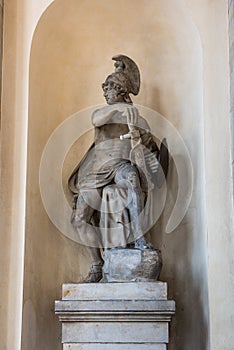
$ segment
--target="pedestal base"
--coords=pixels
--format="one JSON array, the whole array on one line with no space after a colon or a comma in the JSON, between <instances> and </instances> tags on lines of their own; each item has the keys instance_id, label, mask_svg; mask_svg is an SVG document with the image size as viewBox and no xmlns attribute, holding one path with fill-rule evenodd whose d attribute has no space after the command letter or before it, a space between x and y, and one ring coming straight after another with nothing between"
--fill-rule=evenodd
<instances>
[{"instance_id":1,"label":"pedestal base","mask_svg":"<svg viewBox=\"0 0 234 350\"><path fill-rule=\"evenodd\" d=\"M123 349L123 344L106 344L100 343L98 344L64 344L63 346L63 350L166 350L166 344L162 345L158 344L124 344L124 348Z\"/></svg>"},{"instance_id":2,"label":"pedestal base","mask_svg":"<svg viewBox=\"0 0 234 350\"><path fill-rule=\"evenodd\" d=\"M145 250L133 249L127 249L116 248L112 249L106 249L104 257L105 262L104 264L103 273L104 281L107 282L156 282L160 274L162 267L162 261L161 254L159 250L149 249Z\"/></svg>"},{"instance_id":3,"label":"pedestal base","mask_svg":"<svg viewBox=\"0 0 234 350\"><path fill-rule=\"evenodd\" d=\"M55 302L55 311L62 323L62 336L63 350L153 350L166 350L166 345L169 341L168 330L168 325L175 310L175 302L167 300L167 290L166 283L158 282L138 283L79 284L67 285L63 285L63 300Z\"/></svg>"}]
</instances>

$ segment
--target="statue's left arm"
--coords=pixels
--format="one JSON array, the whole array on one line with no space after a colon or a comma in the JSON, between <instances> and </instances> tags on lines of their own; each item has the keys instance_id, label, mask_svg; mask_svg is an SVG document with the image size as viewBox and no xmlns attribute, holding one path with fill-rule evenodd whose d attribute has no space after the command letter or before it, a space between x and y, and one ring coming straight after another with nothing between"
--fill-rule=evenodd
<instances>
[{"instance_id":1,"label":"statue's left arm","mask_svg":"<svg viewBox=\"0 0 234 350\"><path fill-rule=\"evenodd\" d=\"M167 144L166 139L163 139L159 149L155 140L152 134L151 134L149 126L147 122L144 118L140 116L138 110L134 107L131 109L127 109L124 114L127 115L128 122L130 134L132 139L137 142L138 138L143 146L143 150L146 166L150 173L155 173L154 179L157 185L157 187L161 187L167 176L169 161L168 147Z\"/></svg>"}]
</instances>

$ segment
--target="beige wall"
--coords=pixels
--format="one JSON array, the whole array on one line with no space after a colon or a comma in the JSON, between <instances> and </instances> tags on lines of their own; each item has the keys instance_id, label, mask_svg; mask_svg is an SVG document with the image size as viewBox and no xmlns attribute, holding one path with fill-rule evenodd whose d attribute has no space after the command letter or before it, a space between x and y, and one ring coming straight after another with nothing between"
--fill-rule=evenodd
<instances>
[{"instance_id":1,"label":"beige wall","mask_svg":"<svg viewBox=\"0 0 234 350\"><path fill-rule=\"evenodd\" d=\"M227 7L224 1L145 1L121 1L114 3L105 0L99 1L56 0L41 17L33 38L30 63L30 79L28 84L29 51L34 28L48 1L39 1L36 8L28 1L15 2L10 0L6 8L5 40L8 44L4 46L3 107L3 173L2 180L4 204L1 208L5 220L1 222L4 234L2 240L5 253L2 257L3 272L10 271L2 280L0 292L5 304L0 319L5 321L1 336L3 349L20 349L20 329L22 293L22 270L24 261L24 308L22 349L50 349L59 348L59 326L53 314L53 300L60 297L60 283L80 280L88 269L88 258L83 248L62 236L50 222L41 203L38 184L38 173L41 154L47 140L53 130L70 115L82 108L103 102L100 85L106 75L112 71L113 65L110 58L114 54L122 52L135 59L141 69L142 79L141 93L134 101L157 110L168 118L177 128L189 149L194 169L194 191L190 207L181 225L170 235L162 234L176 195L176 186L172 185L176 177L174 167L170 168L168 199L163 218L154 230L154 242L162 249L164 260L163 279L169 282L169 295L177 301L177 313L172 325L172 341L169 349L199 350L208 349L210 341L212 350L232 350L232 323L230 310L233 305L232 264L232 229L230 138L228 74ZM28 120L28 158L26 166L27 116ZM126 22L122 15L124 11L132 14ZM26 198L26 231L24 224L24 207ZM26 248L24 257L24 232L26 232ZM27 168L27 197L25 198L26 175ZM15 28L12 24L12 18L16 18ZM10 87L15 86L14 94Z\"/></svg>"},{"instance_id":2,"label":"beige wall","mask_svg":"<svg viewBox=\"0 0 234 350\"><path fill-rule=\"evenodd\" d=\"M71 280L80 281L86 272L89 261L82 248L61 237L49 220L41 204L38 182L39 165L42 152L48 138L54 129L65 119L80 109L103 102L101 83L108 74L113 71L112 55L122 52L134 58L141 69L142 81L141 91L135 102L157 110L168 118L177 128L185 140L193 161L196 182L191 207L182 224L174 233L165 237L163 223L154 229L155 244L162 249L164 258L164 270L161 278L169 282L170 296L177 300L177 319L172 327L174 332L171 348L185 347L206 348L207 339L203 335L203 329L208 327L207 320L207 278L204 222L196 219L203 216L202 208L199 203L204 194L202 183L202 62L200 40L194 24L180 5L162 1L138 1L137 3L122 1L115 3L104 1L97 3L92 1L80 2L70 0L56 2L43 16L36 30L31 51L29 103L29 123L27 203L25 273L24 296L25 307L23 330L23 349L27 349L29 328L34 332L34 349L42 349L50 344L51 348L60 345L55 343L57 328L50 306L60 294L60 287L63 282ZM176 189L171 186L166 210L169 215L176 195ZM131 15L126 22L121 15L127 8ZM176 182L173 169L168 183ZM191 318L191 307L196 304L196 310ZM48 326L45 330L45 319ZM195 151L194 142L197 146Z\"/></svg>"},{"instance_id":3,"label":"beige wall","mask_svg":"<svg viewBox=\"0 0 234 350\"><path fill-rule=\"evenodd\" d=\"M229 87L228 42L228 4L222 2L208 2L203 9L203 14L211 26L206 26L206 22L202 23L201 19L197 20L198 28L201 34L202 43L205 47L203 55L204 59L204 117L205 159L206 203L207 238L208 246L207 250L208 262L208 277L210 316L210 329L211 349L221 348L228 349L232 348L232 337L231 332L226 333L220 332L220 329L231 329L233 320L231 311L234 305L233 282L233 217L232 194L231 171L231 143ZM217 23L223 23L221 31ZM221 43L217 51L217 42ZM198 18L199 14L193 14Z\"/></svg>"}]
</instances>

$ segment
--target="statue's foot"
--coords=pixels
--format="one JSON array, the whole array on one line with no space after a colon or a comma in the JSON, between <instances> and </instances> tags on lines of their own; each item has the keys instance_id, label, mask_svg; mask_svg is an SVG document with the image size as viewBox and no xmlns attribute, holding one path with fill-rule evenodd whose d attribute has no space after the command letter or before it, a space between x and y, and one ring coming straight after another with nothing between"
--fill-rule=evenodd
<instances>
[{"instance_id":1,"label":"statue's foot","mask_svg":"<svg viewBox=\"0 0 234 350\"><path fill-rule=\"evenodd\" d=\"M136 239L135 244L135 249L145 250L148 249L154 249L152 244L146 241L144 237L140 237L142 238Z\"/></svg>"},{"instance_id":2,"label":"statue's foot","mask_svg":"<svg viewBox=\"0 0 234 350\"><path fill-rule=\"evenodd\" d=\"M98 283L102 278L102 268L103 264L101 262L99 263L93 264L91 265L89 273L85 278L83 282L84 283Z\"/></svg>"}]
</instances>

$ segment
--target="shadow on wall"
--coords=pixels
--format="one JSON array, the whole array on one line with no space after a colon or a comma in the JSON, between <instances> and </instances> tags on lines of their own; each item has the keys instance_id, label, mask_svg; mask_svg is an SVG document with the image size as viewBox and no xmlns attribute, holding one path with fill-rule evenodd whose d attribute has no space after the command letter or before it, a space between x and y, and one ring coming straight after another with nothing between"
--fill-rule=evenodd
<instances>
[{"instance_id":1,"label":"shadow on wall","mask_svg":"<svg viewBox=\"0 0 234 350\"><path fill-rule=\"evenodd\" d=\"M169 350L175 350L179 349L184 350L190 349L195 350L208 348L208 308L204 308L204 297L206 293L206 276L204 264L203 249L203 239L200 240L199 234L197 230L196 219L198 220L196 209L194 205L199 199L195 200L194 195L187 213L176 230L169 234L165 234L165 228L169 216L175 204L178 188L178 176L175 164L171 158L168 180L167 198L162 220L157 225L154 236L154 245L162 251L163 263L163 268L159 279L168 283L168 292L169 298L176 300L176 313L170 325L170 343L168 347ZM197 338L195 342L190 345L191 339L191 334L196 334ZM199 319L199 324L195 321ZM199 248L202 251L198 252Z\"/></svg>"}]
</instances>

